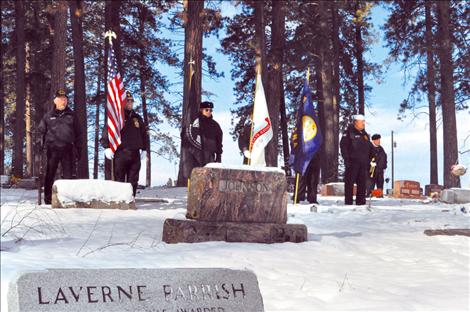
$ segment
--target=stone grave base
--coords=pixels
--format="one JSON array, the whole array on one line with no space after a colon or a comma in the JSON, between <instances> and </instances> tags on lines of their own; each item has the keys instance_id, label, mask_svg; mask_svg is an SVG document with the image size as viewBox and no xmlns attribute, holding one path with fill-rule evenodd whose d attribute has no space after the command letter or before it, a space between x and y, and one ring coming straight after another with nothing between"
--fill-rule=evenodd
<instances>
[{"instance_id":1,"label":"stone grave base","mask_svg":"<svg viewBox=\"0 0 470 312\"><path fill-rule=\"evenodd\" d=\"M104 180L82 179L76 179L72 180L56 180L53 185L52 189L51 208L83 208L106 209L122 209L120 210L136 209L135 201L132 195L132 188L131 184Z\"/></svg>"},{"instance_id":2,"label":"stone grave base","mask_svg":"<svg viewBox=\"0 0 470 312\"><path fill-rule=\"evenodd\" d=\"M190 220L166 219L163 228L163 241L167 243L191 243L211 241L241 242L260 243L275 243L292 242L297 243L307 241L307 229L305 225L301 224L286 224L264 223L223 222L196 221Z\"/></svg>"},{"instance_id":3,"label":"stone grave base","mask_svg":"<svg viewBox=\"0 0 470 312\"><path fill-rule=\"evenodd\" d=\"M132 210L136 210L135 202L129 202L131 203L123 202L106 202L98 200L93 200L84 202L78 201L71 203L63 203L59 200L56 192L53 192L51 200L51 208L83 208L106 209L111 209Z\"/></svg>"}]
</instances>

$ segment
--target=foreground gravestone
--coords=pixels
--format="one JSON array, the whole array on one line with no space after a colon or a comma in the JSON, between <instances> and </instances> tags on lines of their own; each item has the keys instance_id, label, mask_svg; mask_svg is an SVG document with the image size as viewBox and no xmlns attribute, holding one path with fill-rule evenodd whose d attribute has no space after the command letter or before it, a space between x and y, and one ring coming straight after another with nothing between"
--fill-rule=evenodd
<instances>
[{"instance_id":1,"label":"foreground gravestone","mask_svg":"<svg viewBox=\"0 0 470 312\"><path fill-rule=\"evenodd\" d=\"M398 180L400 181L395 181L394 184L393 192L392 196L396 198L406 198L419 199L423 199L422 192L420 187L420 183L416 181L404 180Z\"/></svg>"},{"instance_id":2,"label":"foreground gravestone","mask_svg":"<svg viewBox=\"0 0 470 312\"><path fill-rule=\"evenodd\" d=\"M75 180L58 180L54 182L52 189L52 195L51 208L71 208L126 209L136 209L133 194L132 184L128 183L124 183L106 180L82 179Z\"/></svg>"},{"instance_id":3,"label":"foreground gravestone","mask_svg":"<svg viewBox=\"0 0 470 312\"><path fill-rule=\"evenodd\" d=\"M302 224L287 224L287 185L285 175L279 168L255 168L248 166L224 166L217 164L209 164L205 167L192 169L191 182L188 198L186 220L176 219L167 219L164 224L163 231L163 241L167 243L216 241L269 243L286 242L302 242L307 240L307 227Z\"/></svg>"},{"instance_id":4,"label":"foreground gravestone","mask_svg":"<svg viewBox=\"0 0 470 312\"><path fill-rule=\"evenodd\" d=\"M264 311L262 299L259 289L257 278L253 272L248 271L223 269L71 269L55 269L23 274L10 285L8 293L8 312L82 311L92 312L97 311L103 312L112 311L184 312L213 312Z\"/></svg>"}]
</instances>

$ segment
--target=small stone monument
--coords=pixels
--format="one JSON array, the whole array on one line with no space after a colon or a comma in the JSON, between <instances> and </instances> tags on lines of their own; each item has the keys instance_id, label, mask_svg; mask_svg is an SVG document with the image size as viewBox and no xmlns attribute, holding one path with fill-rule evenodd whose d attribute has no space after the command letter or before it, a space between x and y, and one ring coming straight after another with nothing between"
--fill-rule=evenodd
<instances>
[{"instance_id":1,"label":"small stone monument","mask_svg":"<svg viewBox=\"0 0 470 312\"><path fill-rule=\"evenodd\" d=\"M399 180L394 182L394 185L392 197L399 198L400 198L423 199L424 197L422 194L421 188L420 187L420 183L416 181L406 180Z\"/></svg>"},{"instance_id":2,"label":"small stone monument","mask_svg":"<svg viewBox=\"0 0 470 312\"><path fill-rule=\"evenodd\" d=\"M345 194L345 183L343 182L333 182L322 185L321 190L321 195L324 196L344 196ZM353 194L355 197L356 193L357 186L355 183L353 186Z\"/></svg>"},{"instance_id":3,"label":"small stone monument","mask_svg":"<svg viewBox=\"0 0 470 312\"><path fill-rule=\"evenodd\" d=\"M53 182L52 193L51 208L86 208L109 209L136 209L132 186L130 183L125 183L107 180L81 179L69 180L64 179Z\"/></svg>"},{"instance_id":4,"label":"small stone monument","mask_svg":"<svg viewBox=\"0 0 470 312\"><path fill-rule=\"evenodd\" d=\"M217 269L202 269L193 268L189 269L53 269L27 273L20 276L9 285L8 296L8 312L47 312L51 311L72 312L83 312L133 311L142 312L146 311L159 312L189 311L200 312L224 312L233 311L260 312L264 311L263 303L256 276L253 272L245 270Z\"/></svg>"},{"instance_id":5,"label":"small stone monument","mask_svg":"<svg viewBox=\"0 0 470 312\"><path fill-rule=\"evenodd\" d=\"M302 242L307 240L307 229L305 225L295 224L286 224L287 218L287 185L284 172L277 168L259 168L247 166L241 166L223 167L218 164L210 164L205 167L192 169L190 189L188 196L187 211L187 220L173 219L165 220L163 231L163 241L168 243L213 241L269 243L286 242Z\"/></svg>"},{"instance_id":6,"label":"small stone monument","mask_svg":"<svg viewBox=\"0 0 470 312\"><path fill-rule=\"evenodd\" d=\"M442 191L440 195L440 199L442 202L454 204L463 204L470 203L470 188L467 189L463 188L449 188L451 189L446 189Z\"/></svg>"},{"instance_id":7,"label":"small stone monument","mask_svg":"<svg viewBox=\"0 0 470 312\"><path fill-rule=\"evenodd\" d=\"M425 194L426 196L430 196L434 193L440 194L440 193L444 188L444 186L443 185L435 184L427 184L429 185L425 185Z\"/></svg>"}]
</instances>

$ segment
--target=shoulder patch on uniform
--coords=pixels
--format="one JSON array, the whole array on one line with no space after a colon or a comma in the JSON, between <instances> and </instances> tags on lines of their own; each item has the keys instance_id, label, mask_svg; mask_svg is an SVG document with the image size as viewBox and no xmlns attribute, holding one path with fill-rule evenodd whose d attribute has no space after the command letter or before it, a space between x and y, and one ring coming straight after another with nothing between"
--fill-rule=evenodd
<instances>
[{"instance_id":1,"label":"shoulder patch on uniform","mask_svg":"<svg viewBox=\"0 0 470 312\"><path fill-rule=\"evenodd\" d=\"M136 117L133 118L134 125L136 128L140 128L140 124L138 118Z\"/></svg>"}]
</instances>

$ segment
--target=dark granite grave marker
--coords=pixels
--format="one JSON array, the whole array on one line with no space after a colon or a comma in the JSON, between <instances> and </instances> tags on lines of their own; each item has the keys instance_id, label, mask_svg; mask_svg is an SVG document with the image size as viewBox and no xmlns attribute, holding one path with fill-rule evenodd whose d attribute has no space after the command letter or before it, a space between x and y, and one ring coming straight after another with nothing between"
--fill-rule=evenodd
<instances>
[{"instance_id":1,"label":"dark granite grave marker","mask_svg":"<svg viewBox=\"0 0 470 312\"><path fill-rule=\"evenodd\" d=\"M249 222L274 223L285 223L287 219L287 185L284 173L280 172L249 171L213 168L196 168L192 171L190 191L188 195L187 217L195 220L208 221Z\"/></svg>"},{"instance_id":2,"label":"dark granite grave marker","mask_svg":"<svg viewBox=\"0 0 470 312\"><path fill-rule=\"evenodd\" d=\"M248 242L268 243L289 242L302 242L307 240L307 229L305 225L297 224L287 224L287 186L285 174L276 168L256 170L251 167L243 166L228 168L213 167L209 166L193 169L191 176L191 183L187 206L187 218L192 220L167 219L164 224L163 233L163 241L169 243L187 242L189 243L209 241Z\"/></svg>"}]
</instances>

